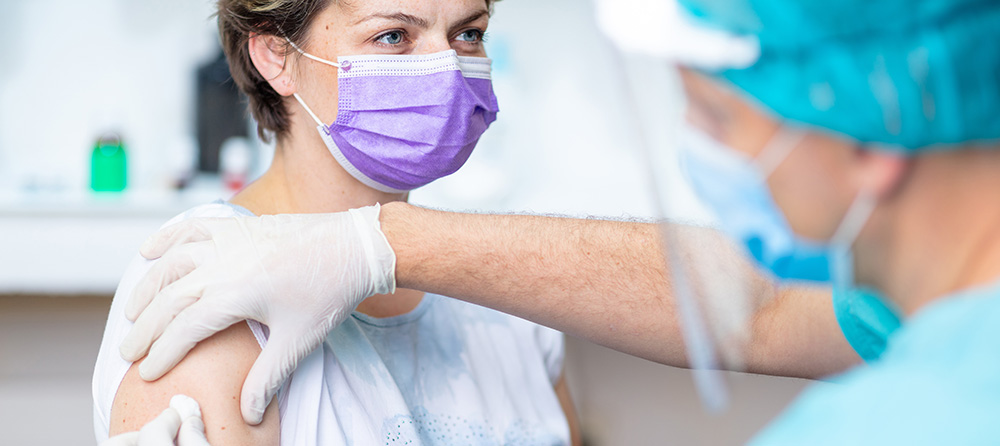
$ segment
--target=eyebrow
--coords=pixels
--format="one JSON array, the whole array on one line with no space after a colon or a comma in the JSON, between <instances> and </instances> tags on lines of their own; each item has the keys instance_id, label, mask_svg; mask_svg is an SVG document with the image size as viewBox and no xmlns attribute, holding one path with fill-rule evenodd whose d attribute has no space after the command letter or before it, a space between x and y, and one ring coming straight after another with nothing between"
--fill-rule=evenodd
<instances>
[{"instance_id":1,"label":"eyebrow","mask_svg":"<svg viewBox=\"0 0 1000 446\"><path fill-rule=\"evenodd\" d=\"M458 29L476 21L485 16L489 16L489 10L483 9L478 11L471 14L464 19L461 20L451 27L448 34L450 34L458 30Z\"/></svg>"},{"instance_id":2,"label":"eyebrow","mask_svg":"<svg viewBox=\"0 0 1000 446\"><path fill-rule=\"evenodd\" d=\"M385 19L402 22L420 28L429 28L429 23L425 19L400 12L394 13L375 13L361 19L354 24L356 25L375 19Z\"/></svg>"},{"instance_id":3,"label":"eyebrow","mask_svg":"<svg viewBox=\"0 0 1000 446\"><path fill-rule=\"evenodd\" d=\"M396 21L420 28L429 28L430 26L428 21L422 18L400 12L393 13L375 13L361 19L353 24L356 25L375 19L384 19ZM475 12L453 25L450 31L455 31L455 30L478 20L484 16L489 16L489 11L485 9Z\"/></svg>"}]
</instances>

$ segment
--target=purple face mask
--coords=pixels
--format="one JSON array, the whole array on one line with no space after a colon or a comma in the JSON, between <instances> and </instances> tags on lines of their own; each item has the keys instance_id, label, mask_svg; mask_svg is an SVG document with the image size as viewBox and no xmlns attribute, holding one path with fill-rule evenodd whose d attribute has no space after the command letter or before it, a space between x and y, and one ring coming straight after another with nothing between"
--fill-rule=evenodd
<instances>
[{"instance_id":1,"label":"purple face mask","mask_svg":"<svg viewBox=\"0 0 1000 446\"><path fill-rule=\"evenodd\" d=\"M467 160L479 139L496 117L498 106L491 82L491 59L475 57L461 57L453 50L427 55L370 55L338 57L338 64L305 53L296 47L306 57L338 68L339 107L336 121L327 127L296 93L295 97L319 125L318 131L331 152L344 169L364 184L383 192L398 193L409 191L456 172Z\"/></svg>"}]
</instances>

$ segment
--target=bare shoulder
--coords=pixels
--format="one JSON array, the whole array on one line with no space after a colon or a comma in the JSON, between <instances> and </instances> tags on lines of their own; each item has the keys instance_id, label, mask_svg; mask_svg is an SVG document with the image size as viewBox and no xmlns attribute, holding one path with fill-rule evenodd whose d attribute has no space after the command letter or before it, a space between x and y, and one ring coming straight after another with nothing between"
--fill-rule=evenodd
<instances>
[{"instance_id":1,"label":"bare shoulder","mask_svg":"<svg viewBox=\"0 0 1000 446\"><path fill-rule=\"evenodd\" d=\"M242 419L239 402L242 384L252 365L260 353L260 347L247 324L240 322L197 345L174 369L157 381L145 382L139 377L138 366L142 361L132 364L118 390L112 407L110 431L111 435L138 430L169 406L170 399L174 394L183 393L197 400L201 406L208 439L213 446L234 445L277 445L279 441L279 423L276 398L267 409L260 426L248 426Z\"/></svg>"}]
</instances>

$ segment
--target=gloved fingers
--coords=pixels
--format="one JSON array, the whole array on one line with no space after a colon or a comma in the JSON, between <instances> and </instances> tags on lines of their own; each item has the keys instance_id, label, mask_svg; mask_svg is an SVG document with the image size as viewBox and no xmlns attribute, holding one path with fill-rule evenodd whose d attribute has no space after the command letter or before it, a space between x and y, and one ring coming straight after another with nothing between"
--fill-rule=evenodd
<instances>
[{"instance_id":1,"label":"gloved fingers","mask_svg":"<svg viewBox=\"0 0 1000 446\"><path fill-rule=\"evenodd\" d=\"M271 336L249 372L243 386L241 394L241 412L245 422L251 425L257 425L261 423L264 412L271 399L303 358L319 346L326 333L322 332L320 336L309 336L308 334L286 335L272 327Z\"/></svg>"},{"instance_id":2,"label":"gloved fingers","mask_svg":"<svg viewBox=\"0 0 1000 446\"><path fill-rule=\"evenodd\" d=\"M140 254L144 257L151 260L159 258L175 246L193 242L206 241L212 239L212 227L228 219L216 218L196 218L182 221L161 229L147 239L140 248Z\"/></svg>"},{"instance_id":3,"label":"gloved fingers","mask_svg":"<svg viewBox=\"0 0 1000 446\"><path fill-rule=\"evenodd\" d=\"M166 287L195 270L200 263L213 247L211 242L198 242L178 247L170 251L152 266L134 288L132 294L126 304L125 313L127 319L134 323L158 293Z\"/></svg>"},{"instance_id":4,"label":"gloved fingers","mask_svg":"<svg viewBox=\"0 0 1000 446\"><path fill-rule=\"evenodd\" d=\"M204 424L201 418L195 417L191 417L184 420L180 428L178 436L177 446L210 446L206 436Z\"/></svg>"},{"instance_id":5,"label":"gloved fingers","mask_svg":"<svg viewBox=\"0 0 1000 446\"><path fill-rule=\"evenodd\" d=\"M100 446L139 446L139 432L136 431L118 435L102 442Z\"/></svg>"},{"instance_id":6,"label":"gloved fingers","mask_svg":"<svg viewBox=\"0 0 1000 446\"><path fill-rule=\"evenodd\" d=\"M192 398L182 394L177 394L172 397L170 401L170 407L176 410L182 419L182 423L178 434L177 443L178 446L209 446L205 433L205 429L199 404Z\"/></svg>"},{"instance_id":7,"label":"gloved fingers","mask_svg":"<svg viewBox=\"0 0 1000 446\"><path fill-rule=\"evenodd\" d=\"M186 308L196 302L200 297L203 291L203 276L195 272L173 283L162 290L137 319L124 339L120 347L120 353L124 360L136 361L144 356L157 338L162 334L173 319Z\"/></svg>"},{"instance_id":8,"label":"gloved fingers","mask_svg":"<svg viewBox=\"0 0 1000 446\"><path fill-rule=\"evenodd\" d=\"M139 367L140 377L147 381L152 381L160 378L180 362L196 344L209 337L240 321L245 320L245 316L226 312L224 308L214 304L210 304L204 300L200 300L180 311L169 323L149 349L149 354Z\"/></svg>"},{"instance_id":9,"label":"gloved fingers","mask_svg":"<svg viewBox=\"0 0 1000 446\"><path fill-rule=\"evenodd\" d=\"M139 430L138 446L175 446L175 440L182 421L177 411L172 408L168 408L152 421L148 423Z\"/></svg>"}]
</instances>

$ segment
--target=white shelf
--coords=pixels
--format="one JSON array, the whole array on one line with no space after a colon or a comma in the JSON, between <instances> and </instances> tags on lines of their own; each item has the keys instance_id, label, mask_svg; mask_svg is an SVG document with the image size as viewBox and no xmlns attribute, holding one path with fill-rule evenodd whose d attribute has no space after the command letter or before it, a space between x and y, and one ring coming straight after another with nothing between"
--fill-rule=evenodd
<instances>
[{"instance_id":1,"label":"white shelf","mask_svg":"<svg viewBox=\"0 0 1000 446\"><path fill-rule=\"evenodd\" d=\"M191 207L225 197L225 193L215 188L205 188L183 193L135 191L117 195L73 194L18 194L0 191L0 294L112 294L122 274L144 240L170 218Z\"/></svg>"}]
</instances>

